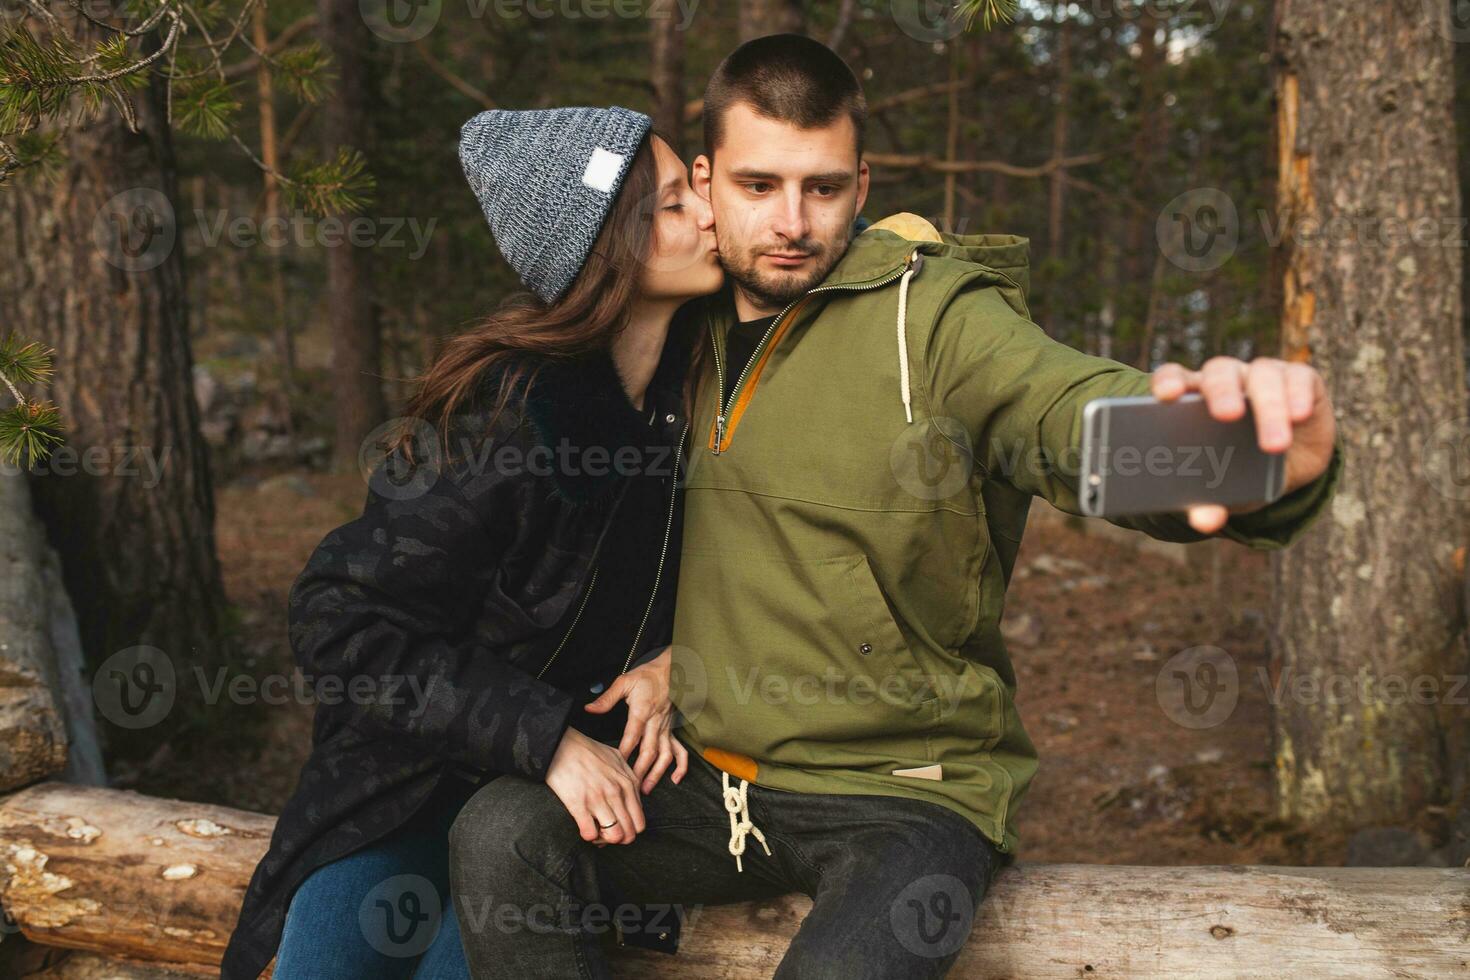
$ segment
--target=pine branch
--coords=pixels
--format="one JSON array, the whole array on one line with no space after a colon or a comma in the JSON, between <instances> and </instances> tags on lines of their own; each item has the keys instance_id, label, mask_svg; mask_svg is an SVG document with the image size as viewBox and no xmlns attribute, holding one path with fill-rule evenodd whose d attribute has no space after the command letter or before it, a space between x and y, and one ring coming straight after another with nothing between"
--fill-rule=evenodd
<instances>
[{"instance_id":1,"label":"pine branch","mask_svg":"<svg viewBox=\"0 0 1470 980\"><path fill-rule=\"evenodd\" d=\"M42 180L51 181L59 175L65 158L62 145L64 132L43 135L31 132L21 134L12 142L0 141L0 187L16 172L29 169Z\"/></svg>"},{"instance_id":2,"label":"pine branch","mask_svg":"<svg viewBox=\"0 0 1470 980\"><path fill-rule=\"evenodd\" d=\"M980 15L983 28L989 30L999 21L1012 21L1018 5L1018 0L959 0L956 11L965 17L965 28L970 29L976 16Z\"/></svg>"},{"instance_id":3,"label":"pine branch","mask_svg":"<svg viewBox=\"0 0 1470 980\"><path fill-rule=\"evenodd\" d=\"M77 62L76 49L69 36L56 34L44 42L37 40L23 24L0 32L0 134L17 132L32 128L43 118L59 114L65 108L70 92L66 81Z\"/></svg>"},{"instance_id":4,"label":"pine branch","mask_svg":"<svg viewBox=\"0 0 1470 980\"><path fill-rule=\"evenodd\" d=\"M375 185L375 178L366 171L366 162L361 152L340 146L335 160L314 165L308 164L299 165L282 183L289 207L299 207L322 216L340 213L361 212L370 201Z\"/></svg>"},{"instance_id":5,"label":"pine branch","mask_svg":"<svg viewBox=\"0 0 1470 980\"><path fill-rule=\"evenodd\" d=\"M49 456L51 448L64 441L61 431L64 427L57 407L49 401L22 402L0 413L0 454L12 465L20 463L24 457L26 467Z\"/></svg>"},{"instance_id":6,"label":"pine branch","mask_svg":"<svg viewBox=\"0 0 1470 980\"><path fill-rule=\"evenodd\" d=\"M327 86L335 77L330 70L331 60L318 41L312 40L299 47L287 49L270 60L275 70L277 80L304 102L316 103L324 96Z\"/></svg>"},{"instance_id":7,"label":"pine branch","mask_svg":"<svg viewBox=\"0 0 1470 980\"><path fill-rule=\"evenodd\" d=\"M52 371L50 357L55 351L33 342L23 344L13 332L0 341L0 376L4 377L13 394L19 400L23 400L12 385L19 384L48 383Z\"/></svg>"},{"instance_id":8,"label":"pine branch","mask_svg":"<svg viewBox=\"0 0 1470 980\"><path fill-rule=\"evenodd\" d=\"M233 117L242 104L231 97L232 84L212 79L198 78L175 85L175 122L181 131L204 138L220 140L231 136Z\"/></svg>"},{"instance_id":9,"label":"pine branch","mask_svg":"<svg viewBox=\"0 0 1470 980\"><path fill-rule=\"evenodd\" d=\"M24 343L11 332L0 341L0 379L17 403L12 407L0 412L0 455L13 465L25 456L28 465L49 455L50 448L63 441L59 431L64 427L56 406L48 401L28 401L16 386L22 384L47 384L52 372L51 357L56 351L33 342Z\"/></svg>"}]
</instances>

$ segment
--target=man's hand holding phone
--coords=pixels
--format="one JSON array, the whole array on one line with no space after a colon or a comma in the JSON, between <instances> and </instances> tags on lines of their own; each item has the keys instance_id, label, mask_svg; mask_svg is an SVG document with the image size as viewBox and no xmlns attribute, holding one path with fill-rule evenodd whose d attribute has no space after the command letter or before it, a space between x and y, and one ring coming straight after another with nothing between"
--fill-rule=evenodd
<instances>
[{"instance_id":1,"label":"man's hand holding phone","mask_svg":"<svg viewBox=\"0 0 1470 980\"><path fill-rule=\"evenodd\" d=\"M1173 401L1188 392L1200 392L1212 417L1221 421L1235 421L1245 414L1247 398L1254 418L1258 443L1265 453L1285 453L1285 495L1319 477L1330 463L1337 433L1328 391L1319 372L1313 366L1265 356L1246 362L1234 357L1218 356L1207 360L1198 371L1173 362L1160 365L1151 375L1151 394L1161 402ZM1222 528L1231 514L1244 514L1266 505L1262 502L1237 505L1202 504L1186 507L1189 524L1200 533L1213 534Z\"/></svg>"}]
</instances>

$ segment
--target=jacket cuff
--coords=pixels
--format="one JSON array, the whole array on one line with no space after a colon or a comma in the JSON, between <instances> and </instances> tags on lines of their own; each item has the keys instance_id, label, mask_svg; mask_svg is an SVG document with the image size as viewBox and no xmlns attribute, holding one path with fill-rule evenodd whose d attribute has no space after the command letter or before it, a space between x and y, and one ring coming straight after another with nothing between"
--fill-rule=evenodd
<instances>
[{"instance_id":1,"label":"jacket cuff","mask_svg":"<svg viewBox=\"0 0 1470 980\"><path fill-rule=\"evenodd\" d=\"M651 648L628 666L630 670L636 667L641 666L657 658L670 645L667 643L663 643Z\"/></svg>"},{"instance_id":2,"label":"jacket cuff","mask_svg":"<svg viewBox=\"0 0 1470 980\"><path fill-rule=\"evenodd\" d=\"M1231 516L1215 536L1224 537L1255 549L1274 550L1289 547L1315 523L1329 504L1337 488L1344 460L1343 436L1338 432L1335 436L1332 456L1326 469L1315 479L1273 502L1250 513Z\"/></svg>"},{"instance_id":3,"label":"jacket cuff","mask_svg":"<svg viewBox=\"0 0 1470 980\"><path fill-rule=\"evenodd\" d=\"M524 706L517 717L488 718L475 733L484 740L479 746L471 748L472 756L488 759L491 769L500 773L515 773L537 781L544 781L555 754L568 727L576 702L572 696L544 682L532 680L530 690L517 692L513 681L509 693ZM514 735L500 729L507 723Z\"/></svg>"}]
</instances>

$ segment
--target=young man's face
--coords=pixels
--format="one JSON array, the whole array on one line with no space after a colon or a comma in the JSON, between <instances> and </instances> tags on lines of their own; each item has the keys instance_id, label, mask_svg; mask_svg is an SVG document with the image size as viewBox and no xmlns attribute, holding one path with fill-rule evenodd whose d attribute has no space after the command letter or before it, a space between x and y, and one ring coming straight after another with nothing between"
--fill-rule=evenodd
<instances>
[{"instance_id":1,"label":"young man's face","mask_svg":"<svg viewBox=\"0 0 1470 980\"><path fill-rule=\"evenodd\" d=\"M804 129L757 114L748 104L736 103L725 112L722 141L711 158L699 155L693 165L693 189L711 203L722 265L758 314L775 313L823 280L847 249L853 223L867 196L869 169L857 159L855 127L846 113L822 128Z\"/></svg>"}]
</instances>

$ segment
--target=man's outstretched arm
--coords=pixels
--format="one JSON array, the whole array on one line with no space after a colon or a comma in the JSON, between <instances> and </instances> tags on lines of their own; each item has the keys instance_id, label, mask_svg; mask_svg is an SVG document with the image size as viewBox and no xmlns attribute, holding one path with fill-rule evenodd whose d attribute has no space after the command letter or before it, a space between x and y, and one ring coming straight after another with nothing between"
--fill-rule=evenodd
<instances>
[{"instance_id":1,"label":"man's outstretched arm","mask_svg":"<svg viewBox=\"0 0 1470 980\"><path fill-rule=\"evenodd\" d=\"M1290 546L1319 517L1334 493L1343 463L1343 450L1324 383L1315 368L1264 357L1248 363L1232 358L1212 358L1198 372L1170 363L1149 374L1112 359L1088 355L1050 338L1039 326L1011 308L995 289L962 290L949 305L936 328L926 360L933 412L959 420L970 436L977 466L987 475L1044 498L1065 512L1081 515L1078 481L1083 405L1097 397L1149 395L1170 401L1189 391L1200 391L1216 419L1239 418L1249 397L1263 450L1286 453L1286 486L1282 497L1271 503L1227 508L1209 504L1167 513L1107 518L1110 522L1164 540L1190 542L1218 535L1261 550Z\"/></svg>"}]
</instances>

